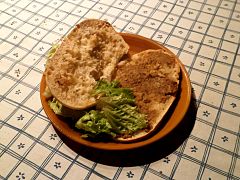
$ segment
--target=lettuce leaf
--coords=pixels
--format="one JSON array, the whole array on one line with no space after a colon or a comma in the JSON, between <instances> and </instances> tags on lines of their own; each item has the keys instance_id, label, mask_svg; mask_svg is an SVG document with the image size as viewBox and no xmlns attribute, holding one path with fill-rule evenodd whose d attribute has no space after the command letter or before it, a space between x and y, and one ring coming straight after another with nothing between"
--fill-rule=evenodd
<instances>
[{"instance_id":1,"label":"lettuce leaf","mask_svg":"<svg viewBox=\"0 0 240 180\"><path fill-rule=\"evenodd\" d=\"M53 100L48 100L48 104L52 110L53 110L55 114L60 115L62 115L62 111L63 105L58 101L54 98L51 99Z\"/></svg>"},{"instance_id":2,"label":"lettuce leaf","mask_svg":"<svg viewBox=\"0 0 240 180\"><path fill-rule=\"evenodd\" d=\"M81 117L87 113L84 111L71 109L64 106L55 98L53 98L48 100L48 104L50 107L54 112L56 114L64 117L68 117L74 119L72 120L77 120Z\"/></svg>"},{"instance_id":3,"label":"lettuce leaf","mask_svg":"<svg viewBox=\"0 0 240 180\"><path fill-rule=\"evenodd\" d=\"M84 111L76 110L71 109L64 106L55 98L49 99L48 104L55 114L65 117L71 118L75 120L75 128L79 129L83 133L82 137L86 138L90 137L93 138L106 137L114 138L118 136L125 136L131 135L139 130L146 128L148 125L145 115L141 114L138 109L135 103L135 99L133 94L131 90L126 88L120 88L119 83L115 81L109 82L100 80L94 90L93 95L97 97L97 100L95 109L88 110Z\"/></svg>"},{"instance_id":4,"label":"lettuce leaf","mask_svg":"<svg viewBox=\"0 0 240 180\"><path fill-rule=\"evenodd\" d=\"M52 55L54 55L56 51L59 46L59 44L53 44L47 55L48 59L52 57L54 56Z\"/></svg>"},{"instance_id":5,"label":"lettuce leaf","mask_svg":"<svg viewBox=\"0 0 240 180\"><path fill-rule=\"evenodd\" d=\"M96 110L92 110L79 119L75 125L75 127L84 131L84 137L97 137L103 134L109 135L114 138L119 135L130 135L139 130L146 128L148 124L144 115L139 112L135 104L134 95L130 89L123 88L119 88L119 83L115 81L110 82L102 81L102 80L98 82L93 94L98 97L97 101Z\"/></svg>"},{"instance_id":6,"label":"lettuce leaf","mask_svg":"<svg viewBox=\"0 0 240 180\"><path fill-rule=\"evenodd\" d=\"M84 131L85 132L83 136L84 137L91 137L93 138L97 136L101 136L102 134L106 134L112 136L110 137L115 137L116 135L116 133L111 129L113 129L111 124L109 122L100 111L91 110L91 111L87 113L76 122L75 127Z\"/></svg>"}]
</instances>

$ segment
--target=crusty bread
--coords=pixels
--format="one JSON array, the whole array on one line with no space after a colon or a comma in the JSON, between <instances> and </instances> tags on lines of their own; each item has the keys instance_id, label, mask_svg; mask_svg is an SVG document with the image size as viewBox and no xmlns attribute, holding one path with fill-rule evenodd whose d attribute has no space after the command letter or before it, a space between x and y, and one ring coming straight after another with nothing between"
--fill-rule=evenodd
<instances>
[{"instance_id":1,"label":"crusty bread","mask_svg":"<svg viewBox=\"0 0 240 180\"><path fill-rule=\"evenodd\" d=\"M65 106L74 109L85 109L94 105L95 103L95 99L91 94L92 89L96 85L96 81L100 79L112 80L112 76L117 64L124 54L128 53L129 46L117 32L113 28L110 24L104 21L91 19L82 22L75 27L63 40L53 56L47 62L45 72L47 85L53 96Z\"/></svg>"},{"instance_id":2,"label":"crusty bread","mask_svg":"<svg viewBox=\"0 0 240 180\"><path fill-rule=\"evenodd\" d=\"M123 63L121 62L116 72L116 80L120 81L120 86L132 89L136 99L136 103L141 113L147 114L147 119L149 123L149 129L140 131L134 135L130 137L124 138L123 137L116 139L119 141L130 141L138 139L150 134L150 132L157 128L166 113L172 104L175 99L178 90L179 82L180 67L174 55L170 53L163 49L157 50L146 50L141 52L134 55L129 59Z\"/></svg>"}]
</instances>

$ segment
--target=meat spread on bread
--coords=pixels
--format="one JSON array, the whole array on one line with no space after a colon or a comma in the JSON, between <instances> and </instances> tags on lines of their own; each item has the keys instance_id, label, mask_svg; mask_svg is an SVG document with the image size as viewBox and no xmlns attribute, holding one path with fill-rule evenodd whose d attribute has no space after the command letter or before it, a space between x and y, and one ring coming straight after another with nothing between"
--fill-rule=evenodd
<instances>
[{"instance_id":1,"label":"meat spread on bread","mask_svg":"<svg viewBox=\"0 0 240 180\"><path fill-rule=\"evenodd\" d=\"M119 65L116 74L116 78L120 83L122 87L131 89L132 90L136 100L136 103L141 113L145 113L150 127L148 132L144 131L137 133L133 136L126 139L120 138L121 141L127 141L137 139L142 137L154 130L160 123L160 122L170 107L174 100L178 91L180 67L174 56L162 49L156 50L147 50L134 55L129 59Z\"/></svg>"},{"instance_id":2,"label":"meat spread on bread","mask_svg":"<svg viewBox=\"0 0 240 180\"><path fill-rule=\"evenodd\" d=\"M99 79L105 79L111 82L113 73L117 64L124 54L128 53L129 46L110 24L104 21L91 19L82 22L75 27L63 40L52 57L47 62L45 71L47 86L54 97L65 106L74 109L85 109L94 105L95 103L95 98L91 96L91 91Z\"/></svg>"}]
</instances>

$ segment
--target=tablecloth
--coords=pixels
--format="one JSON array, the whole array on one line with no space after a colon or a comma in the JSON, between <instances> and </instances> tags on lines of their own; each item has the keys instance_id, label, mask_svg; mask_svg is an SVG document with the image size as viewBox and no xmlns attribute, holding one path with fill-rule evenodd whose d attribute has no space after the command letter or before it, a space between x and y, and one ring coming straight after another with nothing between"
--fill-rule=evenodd
<instances>
[{"instance_id":1,"label":"tablecloth","mask_svg":"<svg viewBox=\"0 0 240 180\"><path fill-rule=\"evenodd\" d=\"M208 180L233 179L240 179L240 136L239 132L240 124L240 19L240 1L235 0L100 0L0 0L0 179L113 179L117 180L128 179L204 179ZM40 83L47 57L47 53L53 44L64 36L78 23L87 18L93 18L105 20L112 24L117 31L138 34L154 40L164 45L176 54L185 66L190 78L194 95L193 100L196 107L196 114L189 114L183 127L172 138L172 142L166 141L153 151L160 156L156 158L139 165L135 165L139 160L135 156L135 164L129 165L122 165L106 164L102 161L94 160L88 157L95 154L85 149L86 156L69 147L54 129L42 108L39 92ZM168 148L179 137L184 133L187 134L180 142L165 154L161 154L161 149ZM152 155L147 150L144 159ZM187 129L189 124L193 124L191 128ZM108 160L114 162L114 158Z\"/></svg>"}]
</instances>

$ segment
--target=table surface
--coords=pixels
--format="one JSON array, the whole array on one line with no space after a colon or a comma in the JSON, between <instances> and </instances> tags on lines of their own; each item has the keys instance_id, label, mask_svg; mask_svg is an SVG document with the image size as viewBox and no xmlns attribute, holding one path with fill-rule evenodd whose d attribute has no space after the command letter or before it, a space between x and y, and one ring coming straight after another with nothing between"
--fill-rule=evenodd
<instances>
[{"instance_id":1,"label":"table surface","mask_svg":"<svg viewBox=\"0 0 240 180\"><path fill-rule=\"evenodd\" d=\"M240 30L240 1L236 0L137 0L130 1L124 0L35 0L0 0L0 179L120 179L219 179L240 179L240 136L239 132L240 124ZM122 152L117 153L92 151L80 147L74 150L60 134L55 131L43 110L40 100L39 89L47 54L52 44L68 33L74 25L87 18L94 18L106 20L112 24L117 31L138 34L157 41L163 44L178 56L187 69L192 84L194 95L188 116L184 119L184 123L165 141L137 153L127 154L125 160Z\"/></svg>"}]
</instances>

